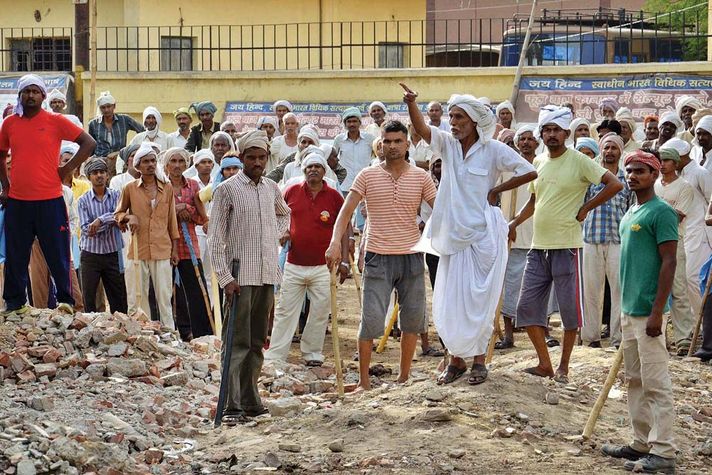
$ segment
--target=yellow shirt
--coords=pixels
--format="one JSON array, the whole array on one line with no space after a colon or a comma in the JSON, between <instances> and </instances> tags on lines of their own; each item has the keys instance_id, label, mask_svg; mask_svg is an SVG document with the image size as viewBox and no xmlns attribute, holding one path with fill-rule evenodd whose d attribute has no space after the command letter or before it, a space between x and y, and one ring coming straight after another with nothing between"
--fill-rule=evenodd
<instances>
[{"instance_id":1,"label":"yellow shirt","mask_svg":"<svg viewBox=\"0 0 712 475\"><path fill-rule=\"evenodd\" d=\"M556 158L550 158L548 151L535 157L533 164L538 174L537 179L529 183L529 192L536 195L533 228L532 249L560 249L583 248L583 240L582 224L575 219L583 203L586 192L590 184L598 184L607 170L587 156L572 149L568 149L564 154Z\"/></svg>"}]
</instances>

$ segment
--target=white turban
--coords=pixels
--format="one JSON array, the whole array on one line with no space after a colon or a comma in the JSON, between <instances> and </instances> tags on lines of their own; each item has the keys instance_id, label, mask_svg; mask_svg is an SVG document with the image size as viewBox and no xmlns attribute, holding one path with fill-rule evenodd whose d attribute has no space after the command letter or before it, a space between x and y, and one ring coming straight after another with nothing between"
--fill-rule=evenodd
<instances>
[{"instance_id":1,"label":"white turban","mask_svg":"<svg viewBox=\"0 0 712 475\"><path fill-rule=\"evenodd\" d=\"M482 102L471 95L463 95L453 94L448 101L448 110L456 106L461 108L465 111L472 121L476 123L477 132L482 143L486 143L491 139L496 128L496 119L490 108Z\"/></svg>"},{"instance_id":2,"label":"white turban","mask_svg":"<svg viewBox=\"0 0 712 475\"><path fill-rule=\"evenodd\" d=\"M287 112L283 117L282 119L284 123L287 119L292 118L299 123L299 120L295 114L291 112Z\"/></svg>"},{"instance_id":3,"label":"white turban","mask_svg":"<svg viewBox=\"0 0 712 475\"><path fill-rule=\"evenodd\" d=\"M144 125L148 116L153 116L156 121L156 127L152 130L146 129L146 134L149 139L153 140L157 135L161 125L162 121L162 116L160 112L154 106L149 106L144 109L143 114L143 121Z\"/></svg>"},{"instance_id":4,"label":"white turban","mask_svg":"<svg viewBox=\"0 0 712 475\"><path fill-rule=\"evenodd\" d=\"M601 154L604 148L607 143L612 143L617 146L622 153L625 147L623 140L619 135L614 132L609 132L599 139L599 149Z\"/></svg>"},{"instance_id":5,"label":"white turban","mask_svg":"<svg viewBox=\"0 0 712 475\"><path fill-rule=\"evenodd\" d=\"M66 109L66 105L67 101L66 96L62 92L57 89L53 89L47 96L47 102L50 103L54 100L59 100L65 103L63 109Z\"/></svg>"},{"instance_id":6,"label":"white turban","mask_svg":"<svg viewBox=\"0 0 712 475\"><path fill-rule=\"evenodd\" d=\"M667 122L672 123L676 128L676 132L685 127L682 121L677 113L672 111L668 111L661 115L659 120L659 124L658 129L662 128L663 124Z\"/></svg>"},{"instance_id":7,"label":"white turban","mask_svg":"<svg viewBox=\"0 0 712 475\"><path fill-rule=\"evenodd\" d=\"M231 136L227 132L219 131L212 134L209 141L209 148L211 149L216 139L220 137L224 138L227 142L229 146L231 151L235 151L236 149L235 144Z\"/></svg>"},{"instance_id":8,"label":"white turban","mask_svg":"<svg viewBox=\"0 0 712 475\"><path fill-rule=\"evenodd\" d=\"M387 112L387 108L386 108L385 104L379 101L375 101L371 103L368 108L368 112L371 113L372 109L375 107L379 107L385 112Z\"/></svg>"},{"instance_id":9,"label":"white turban","mask_svg":"<svg viewBox=\"0 0 712 475\"><path fill-rule=\"evenodd\" d=\"M62 144L60 150L60 155L61 155L65 153L71 153L73 157L76 154L80 147L79 145L73 142L71 142L65 141L67 142L62 142Z\"/></svg>"},{"instance_id":10,"label":"white turban","mask_svg":"<svg viewBox=\"0 0 712 475\"><path fill-rule=\"evenodd\" d=\"M476 98L476 100L483 104L487 106L491 106L491 100L487 97L483 96L483 97Z\"/></svg>"},{"instance_id":11,"label":"white turban","mask_svg":"<svg viewBox=\"0 0 712 475\"><path fill-rule=\"evenodd\" d=\"M37 75L31 74L23 75L18 82L18 97L17 104L15 107L15 113L20 116L23 116L23 107L20 98L22 91L26 88L33 85L38 87L41 91L43 95L43 98L46 98L47 94L46 86L43 79Z\"/></svg>"},{"instance_id":12,"label":"white turban","mask_svg":"<svg viewBox=\"0 0 712 475\"><path fill-rule=\"evenodd\" d=\"M109 91L102 91L96 101L98 107L109 104L115 104L116 102L114 98Z\"/></svg>"},{"instance_id":13,"label":"white turban","mask_svg":"<svg viewBox=\"0 0 712 475\"><path fill-rule=\"evenodd\" d=\"M257 129L260 129L262 125L266 124L267 123L273 125L274 129L278 129L278 125L277 120L275 117L269 116L263 116L258 119L257 124Z\"/></svg>"},{"instance_id":14,"label":"white turban","mask_svg":"<svg viewBox=\"0 0 712 475\"><path fill-rule=\"evenodd\" d=\"M302 171L306 171L306 168L311 165L316 164L321 165L326 173L329 168L328 164L322 153L311 152L301 161L301 167Z\"/></svg>"},{"instance_id":15,"label":"white turban","mask_svg":"<svg viewBox=\"0 0 712 475\"><path fill-rule=\"evenodd\" d=\"M542 108L539 112L537 130L537 135L541 135L541 130L545 125L554 124L565 130L568 130L571 124L572 118L572 114L569 108L565 107L560 107L552 105L549 105Z\"/></svg>"},{"instance_id":16,"label":"white turban","mask_svg":"<svg viewBox=\"0 0 712 475\"><path fill-rule=\"evenodd\" d=\"M268 138L267 133L262 130L252 130L243 135L237 142L237 146L240 156L246 150L253 147L260 148L266 151L269 151Z\"/></svg>"},{"instance_id":17,"label":"white turban","mask_svg":"<svg viewBox=\"0 0 712 475\"><path fill-rule=\"evenodd\" d=\"M497 105L495 113L498 117L501 110L506 109L510 111L513 117L515 113L515 112L514 108L512 104L509 100L506 100Z\"/></svg>"},{"instance_id":18,"label":"white turban","mask_svg":"<svg viewBox=\"0 0 712 475\"><path fill-rule=\"evenodd\" d=\"M209 148L205 148L207 149L202 149L196 152L195 153L192 158L194 166L206 160L214 162L215 161L214 156Z\"/></svg>"},{"instance_id":19,"label":"white turban","mask_svg":"<svg viewBox=\"0 0 712 475\"><path fill-rule=\"evenodd\" d=\"M533 134L536 141L538 142L539 141L536 133L536 126L532 125L526 125L519 127L516 132L513 139L515 147L516 147L519 139L522 134L529 132Z\"/></svg>"},{"instance_id":20,"label":"white turban","mask_svg":"<svg viewBox=\"0 0 712 475\"><path fill-rule=\"evenodd\" d=\"M306 137L312 140L314 145L320 146L320 141L319 134L317 129L314 125L310 124L305 124L300 130L298 134L298 143L300 143L302 138Z\"/></svg>"},{"instance_id":21,"label":"white turban","mask_svg":"<svg viewBox=\"0 0 712 475\"><path fill-rule=\"evenodd\" d=\"M570 124L569 129L571 132L572 137L574 133L581 125L586 125L589 129L591 124L590 123L587 119L578 117L572 120Z\"/></svg>"},{"instance_id":22,"label":"white turban","mask_svg":"<svg viewBox=\"0 0 712 475\"><path fill-rule=\"evenodd\" d=\"M619 122L625 122L631 130L633 132L635 132L637 127L635 120L630 109L626 107L621 107L616 113L615 119Z\"/></svg>"},{"instance_id":23,"label":"white turban","mask_svg":"<svg viewBox=\"0 0 712 475\"><path fill-rule=\"evenodd\" d=\"M676 137L674 137L665 142L660 148L662 149L665 148L675 149L679 154L681 156L688 155L691 150L691 145L686 141Z\"/></svg>"},{"instance_id":24,"label":"white turban","mask_svg":"<svg viewBox=\"0 0 712 475\"><path fill-rule=\"evenodd\" d=\"M679 96L675 101L675 107L677 115L681 117L682 109L683 107L687 106L697 110L703 107L699 100L691 96L687 95Z\"/></svg>"},{"instance_id":25,"label":"white turban","mask_svg":"<svg viewBox=\"0 0 712 475\"><path fill-rule=\"evenodd\" d=\"M235 123L231 121L225 121L221 123L220 127L220 131L222 131L224 132L229 125L231 125L235 126Z\"/></svg>"},{"instance_id":26,"label":"white turban","mask_svg":"<svg viewBox=\"0 0 712 475\"><path fill-rule=\"evenodd\" d=\"M136 152L134 156L134 168L138 167L142 158L151 154L155 155L158 159L158 155L153 147L150 142L143 142L139 148Z\"/></svg>"},{"instance_id":27,"label":"white turban","mask_svg":"<svg viewBox=\"0 0 712 475\"><path fill-rule=\"evenodd\" d=\"M285 100L277 100L272 106L272 110L275 111L277 107L282 106L286 107L290 112L293 111L293 107L291 103L289 101Z\"/></svg>"},{"instance_id":28,"label":"white turban","mask_svg":"<svg viewBox=\"0 0 712 475\"><path fill-rule=\"evenodd\" d=\"M712 134L712 115L708 115L703 117L702 117L697 124L695 131L697 131L697 129L701 129L706 131L711 134Z\"/></svg>"}]
</instances>

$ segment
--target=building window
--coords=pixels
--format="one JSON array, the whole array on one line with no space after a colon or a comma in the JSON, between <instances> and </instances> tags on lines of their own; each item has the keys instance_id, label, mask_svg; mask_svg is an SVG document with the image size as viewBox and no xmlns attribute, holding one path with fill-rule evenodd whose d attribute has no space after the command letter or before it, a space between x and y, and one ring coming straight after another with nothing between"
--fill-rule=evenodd
<instances>
[{"instance_id":1,"label":"building window","mask_svg":"<svg viewBox=\"0 0 712 475\"><path fill-rule=\"evenodd\" d=\"M69 38L43 38L24 39L11 39L11 67L13 71L72 71L72 62L71 43Z\"/></svg>"},{"instance_id":2,"label":"building window","mask_svg":"<svg viewBox=\"0 0 712 475\"><path fill-rule=\"evenodd\" d=\"M160 64L162 71L191 71L193 68L192 64L193 42L192 37L168 36L161 36Z\"/></svg>"},{"instance_id":3,"label":"building window","mask_svg":"<svg viewBox=\"0 0 712 475\"><path fill-rule=\"evenodd\" d=\"M409 58L407 54L406 43L393 43L379 42L379 51L378 68L404 68L409 67Z\"/></svg>"}]
</instances>

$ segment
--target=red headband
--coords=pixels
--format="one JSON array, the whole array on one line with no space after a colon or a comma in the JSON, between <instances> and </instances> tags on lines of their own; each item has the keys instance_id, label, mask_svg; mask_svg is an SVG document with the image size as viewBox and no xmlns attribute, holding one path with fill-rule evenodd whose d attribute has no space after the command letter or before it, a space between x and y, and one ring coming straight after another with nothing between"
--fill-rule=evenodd
<instances>
[{"instance_id":1,"label":"red headband","mask_svg":"<svg viewBox=\"0 0 712 475\"><path fill-rule=\"evenodd\" d=\"M647 165L654 169L659 171L661 168L661 163L656 156L650 153L645 152L641 150L637 150L630 153L625 157L624 163L626 167L629 163L635 162L639 162Z\"/></svg>"}]
</instances>

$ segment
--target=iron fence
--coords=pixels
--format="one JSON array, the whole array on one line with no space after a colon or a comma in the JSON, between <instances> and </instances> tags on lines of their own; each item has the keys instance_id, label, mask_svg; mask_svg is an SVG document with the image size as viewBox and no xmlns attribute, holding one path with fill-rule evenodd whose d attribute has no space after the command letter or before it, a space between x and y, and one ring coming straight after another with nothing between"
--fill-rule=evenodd
<instances>
[{"instance_id":1,"label":"iron fence","mask_svg":"<svg viewBox=\"0 0 712 475\"><path fill-rule=\"evenodd\" d=\"M529 18L515 16L511 18L409 20L244 25L149 26L105 26L97 28L97 70L109 72L198 71L341 70L381 68L465 67L511 66L517 64ZM576 11L545 10L532 26L532 41L526 56L528 65L559 65L660 62L707 60L707 9L700 7L662 15L647 15L619 10ZM1 28L0 32L4 41L0 65L4 71L21 70L72 70L72 28Z\"/></svg>"}]
</instances>

